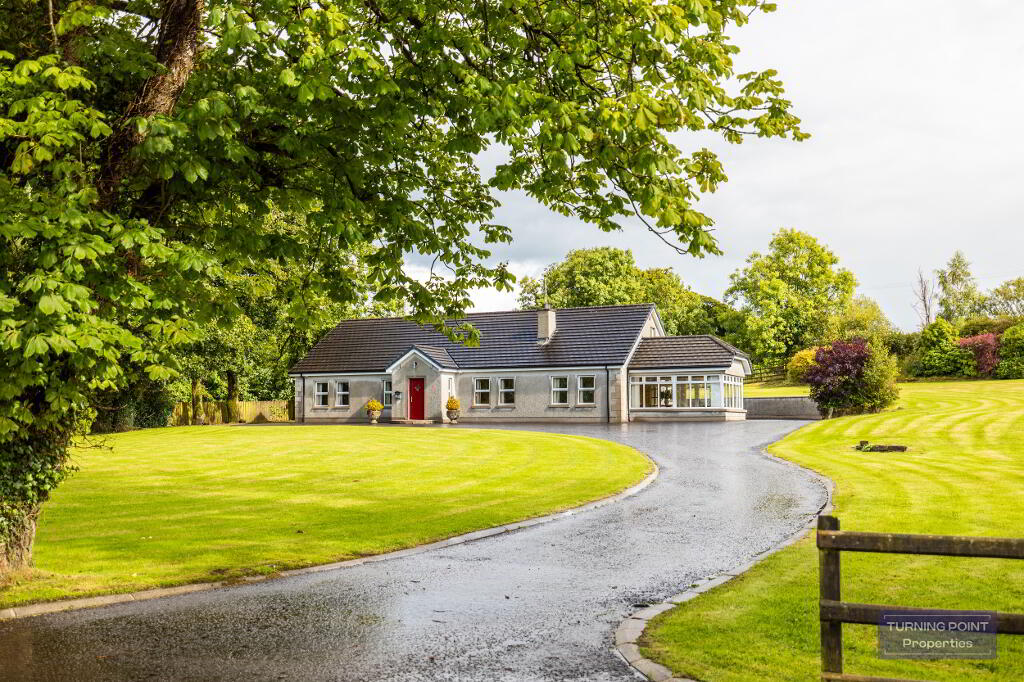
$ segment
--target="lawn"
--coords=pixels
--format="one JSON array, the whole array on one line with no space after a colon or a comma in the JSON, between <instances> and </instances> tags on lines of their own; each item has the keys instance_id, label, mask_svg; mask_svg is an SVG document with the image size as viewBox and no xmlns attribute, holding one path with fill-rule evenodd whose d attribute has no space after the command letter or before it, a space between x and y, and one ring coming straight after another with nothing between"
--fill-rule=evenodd
<instances>
[{"instance_id":1,"label":"lawn","mask_svg":"<svg viewBox=\"0 0 1024 682\"><path fill-rule=\"evenodd\" d=\"M750 398L773 397L804 396L809 395L809 386L804 384L800 385L795 385L782 382L758 382L744 384L744 397Z\"/></svg>"},{"instance_id":2,"label":"lawn","mask_svg":"<svg viewBox=\"0 0 1024 682\"><path fill-rule=\"evenodd\" d=\"M44 508L35 549L35 571L0 590L0 608L28 602L127 591L194 582L223 580L381 553L553 512L613 494L643 479L651 469L650 460L626 446L583 437L515 431L348 426L209 426L144 430L105 437L74 452L79 469Z\"/></svg>"},{"instance_id":3,"label":"lawn","mask_svg":"<svg viewBox=\"0 0 1024 682\"><path fill-rule=\"evenodd\" d=\"M899 408L880 414L837 419L809 424L768 449L772 453L824 473L836 482L836 514L845 530L1021 537L1024 529L1024 381L905 384ZM811 537L767 558L748 573L654 620L643 640L645 654L678 672L700 680L817 679L820 672L817 609L817 551ZM1024 612L1024 561L844 554L842 587L844 600L939 608L964 608ZM886 662L876 658L876 628L844 625L845 668L848 673L941 680L1024 680L1024 637L999 636L999 659L987 661ZM859 440L910 445L907 453L860 453L850 447Z\"/></svg>"}]
</instances>

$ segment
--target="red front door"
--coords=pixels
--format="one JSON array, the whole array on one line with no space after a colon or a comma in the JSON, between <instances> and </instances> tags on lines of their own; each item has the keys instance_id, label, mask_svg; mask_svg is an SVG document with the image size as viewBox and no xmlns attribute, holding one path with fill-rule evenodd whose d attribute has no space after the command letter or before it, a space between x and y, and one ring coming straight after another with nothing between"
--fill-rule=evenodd
<instances>
[{"instance_id":1,"label":"red front door","mask_svg":"<svg viewBox=\"0 0 1024 682\"><path fill-rule=\"evenodd\" d=\"M415 420L424 420L424 378L409 378L408 383L409 407L409 418Z\"/></svg>"}]
</instances>

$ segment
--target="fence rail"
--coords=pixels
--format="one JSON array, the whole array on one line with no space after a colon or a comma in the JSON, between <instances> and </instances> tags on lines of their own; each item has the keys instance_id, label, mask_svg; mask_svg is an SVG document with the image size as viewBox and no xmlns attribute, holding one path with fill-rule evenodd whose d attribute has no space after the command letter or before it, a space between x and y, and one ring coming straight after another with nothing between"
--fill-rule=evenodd
<instances>
[{"instance_id":1,"label":"fence rail","mask_svg":"<svg viewBox=\"0 0 1024 682\"><path fill-rule=\"evenodd\" d=\"M279 422L289 421L291 417L291 401L278 400L276 401L237 401L233 404L237 410L237 417L233 418L231 404L227 401L204 401L201 407L204 424L222 424L235 422L254 423ZM168 422L168 426L184 426L193 424L192 406L190 402L184 401L175 404Z\"/></svg>"},{"instance_id":2,"label":"fence rail","mask_svg":"<svg viewBox=\"0 0 1024 682\"><path fill-rule=\"evenodd\" d=\"M819 550L819 611L821 646L822 680L853 682L915 682L911 680L843 674L842 623L869 625L878 625L885 613L961 615L977 612L845 602L841 601L841 570L840 555L842 551L946 556L1024 559L1024 539L877 533L841 531L837 517L823 515L818 517L817 546ZM997 634L1024 635L1024 614L1010 613L995 613Z\"/></svg>"},{"instance_id":3,"label":"fence rail","mask_svg":"<svg viewBox=\"0 0 1024 682\"><path fill-rule=\"evenodd\" d=\"M770 366L755 365L752 369L752 374L746 378L746 382L751 382L780 381L786 378L786 365Z\"/></svg>"}]
</instances>

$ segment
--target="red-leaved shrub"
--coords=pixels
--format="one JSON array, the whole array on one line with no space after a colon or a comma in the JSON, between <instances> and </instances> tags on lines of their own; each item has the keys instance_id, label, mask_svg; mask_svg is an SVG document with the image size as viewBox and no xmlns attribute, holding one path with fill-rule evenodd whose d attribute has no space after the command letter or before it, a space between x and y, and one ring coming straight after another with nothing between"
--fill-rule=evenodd
<instances>
[{"instance_id":1,"label":"red-leaved shrub","mask_svg":"<svg viewBox=\"0 0 1024 682\"><path fill-rule=\"evenodd\" d=\"M882 347L876 347L861 339L856 339L846 342L840 341L817 350L814 365L806 372L806 378L811 387L810 394L821 412L827 416L880 410L893 404L898 397L899 393L896 383L899 372L896 360Z\"/></svg>"},{"instance_id":2,"label":"red-leaved shrub","mask_svg":"<svg viewBox=\"0 0 1024 682\"><path fill-rule=\"evenodd\" d=\"M957 342L960 347L973 353L976 363L978 375L988 376L993 372L1000 362L1000 339L995 333L987 333L969 337L961 338Z\"/></svg>"}]
</instances>

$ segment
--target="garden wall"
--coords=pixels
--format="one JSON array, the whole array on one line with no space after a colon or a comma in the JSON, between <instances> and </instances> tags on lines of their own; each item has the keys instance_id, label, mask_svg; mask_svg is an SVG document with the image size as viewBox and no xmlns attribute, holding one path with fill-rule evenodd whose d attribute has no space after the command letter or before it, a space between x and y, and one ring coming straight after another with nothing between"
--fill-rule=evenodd
<instances>
[{"instance_id":1,"label":"garden wall","mask_svg":"<svg viewBox=\"0 0 1024 682\"><path fill-rule=\"evenodd\" d=\"M747 419L791 419L820 420L821 416L814 401L808 397L763 397L759 398L744 398L744 406L747 411Z\"/></svg>"},{"instance_id":2,"label":"garden wall","mask_svg":"<svg viewBox=\"0 0 1024 682\"><path fill-rule=\"evenodd\" d=\"M275 401L237 401L237 405L239 421L247 423L286 422L290 420L290 414L291 410L290 401L279 400ZM205 424L222 424L230 422L230 414L227 401L206 401L201 404ZM175 404L174 408L168 421L168 426L184 426L192 424L191 403L187 402L180 402Z\"/></svg>"}]
</instances>

